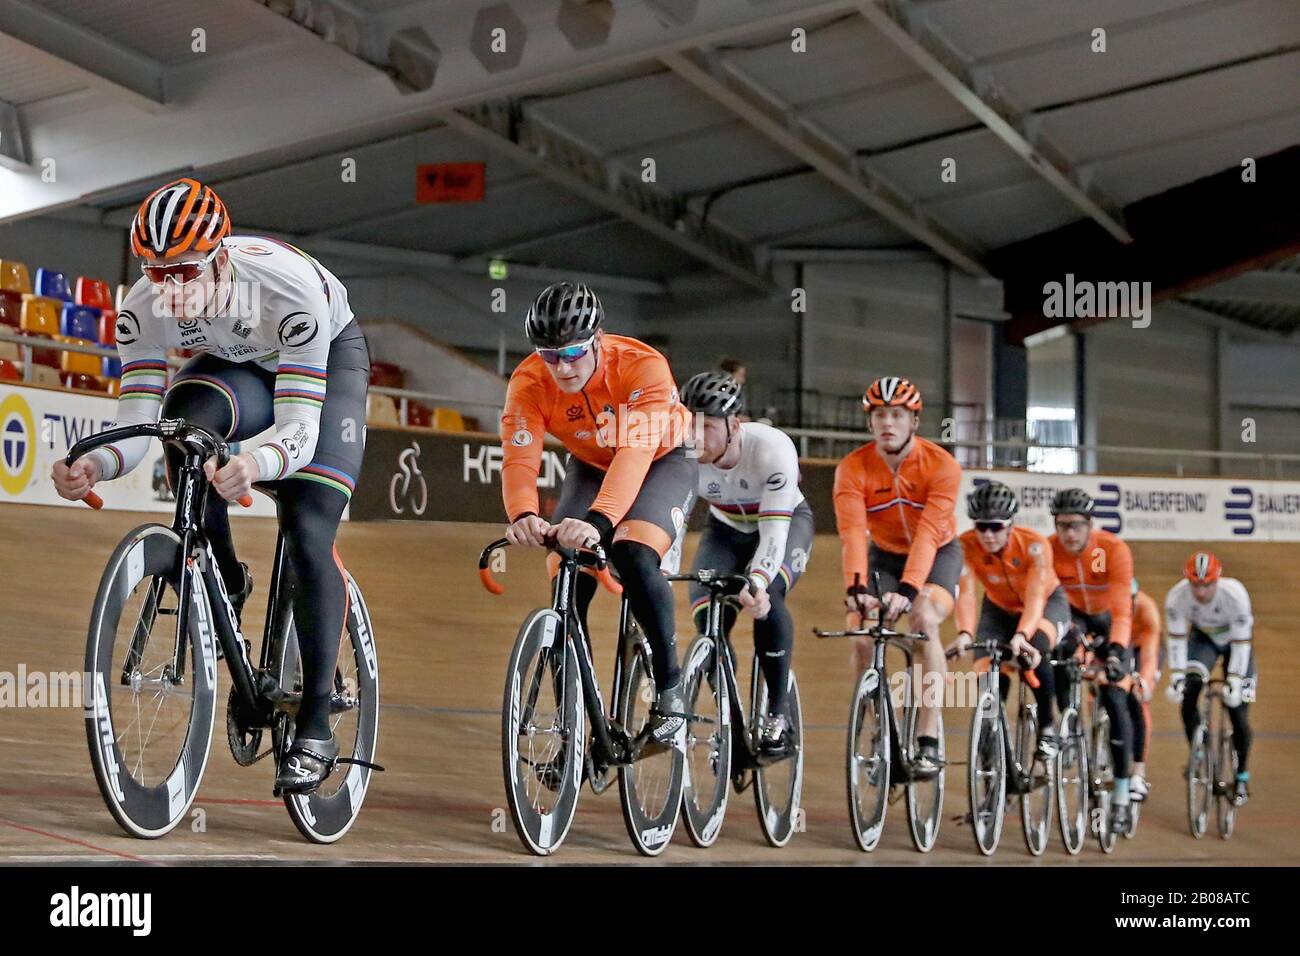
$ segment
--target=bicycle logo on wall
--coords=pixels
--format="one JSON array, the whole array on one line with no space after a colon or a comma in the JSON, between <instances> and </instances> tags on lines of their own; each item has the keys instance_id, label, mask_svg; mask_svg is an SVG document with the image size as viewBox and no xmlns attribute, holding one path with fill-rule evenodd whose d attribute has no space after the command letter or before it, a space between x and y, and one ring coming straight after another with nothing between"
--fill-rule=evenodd
<instances>
[{"instance_id":1,"label":"bicycle logo on wall","mask_svg":"<svg viewBox=\"0 0 1300 956\"><path fill-rule=\"evenodd\" d=\"M391 477L389 498L390 506L394 514L403 514L409 506L410 513L421 517L427 508L428 498L427 484L416 461L421 453L419 442L412 441L410 447L402 451L398 457L398 472Z\"/></svg>"}]
</instances>

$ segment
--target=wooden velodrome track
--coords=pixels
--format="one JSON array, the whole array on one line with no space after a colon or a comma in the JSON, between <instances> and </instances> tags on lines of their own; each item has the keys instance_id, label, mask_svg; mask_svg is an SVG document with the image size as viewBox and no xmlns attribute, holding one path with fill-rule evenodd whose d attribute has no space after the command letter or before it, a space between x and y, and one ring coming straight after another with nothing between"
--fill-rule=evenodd
<instances>
[{"instance_id":1,"label":"wooden velodrome track","mask_svg":"<svg viewBox=\"0 0 1300 956\"><path fill-rule=\"evenodd\" d=\"M299 839L280 801L272 799L270 763L240 769L229 755L219 711L210 762L195 806L205 811L203 833L184 824L161 841L139 841L125 837L106 811L91 775L81 712L76 709L0 709L0 862L365 861L448 863L521 863L533 861L520 846L505 808L500 755L500 708L506 659L519 621L546 596L540 553L509 555L506 596L493 598L478 585L475 555L501 529L478 524L345 523L338 548L367 596L377 634L382 680L379 761L389 768L373 780L360 819L349 835L334 847L315 847ZM1297 546L1233 543L1217 547L1228 572L1245 580L1254 598L1261 698L1254 708L1253 801L1239 815L1235 837L1192 839L1187 830L1182 765L1187 750L1174 708L1157 694L1150 774L1154 788L1137 836L1106 859L1091 842L1077 858L1067 857L1056 833L1046 855L1035 862L1024 849L1016 807L1010 807L1002 845L991 862L977 856L969 830L951 821L967 807L964 766L949 770L944 827L935 850L924 857L911 849L901 803L892 809L880 847L870 856L857 851L849 830L845 797L844 739L852 677L846 644L812 638L811 626L840 627L837 541L819 537L808 574L792 596L798 635L794 659L806 713L805 829L784 850L769 849L761 838L749 793L733 799L720 840L707 852L690 846L681 828L660 861L668 863L734 862L860 865L899 864L1157 864L1272 865L1300 863L1300 735L1295 719L1300 688ZM82 666L87 617L104 560L125 531L150 518L135 514L0 504L0 671L69 671ZM572 829L555 862L641 863L626 837L615 790L596 797L585 791ZM235 527L241 556L250 563L259 586L245 614L249 633L259 637L274 525L266 519L240 519ZM1139 580L1160 600L1186 558L1186 544L1134 544ZM600 675L609 680L614 598L602 594L592 611ZM964 752L970 712L948 711L949 752ZM750 642L743 624L737 632L742 658ZM222 675L220 697L224 703L229 677Z\"/></svg>"}]
</instances>

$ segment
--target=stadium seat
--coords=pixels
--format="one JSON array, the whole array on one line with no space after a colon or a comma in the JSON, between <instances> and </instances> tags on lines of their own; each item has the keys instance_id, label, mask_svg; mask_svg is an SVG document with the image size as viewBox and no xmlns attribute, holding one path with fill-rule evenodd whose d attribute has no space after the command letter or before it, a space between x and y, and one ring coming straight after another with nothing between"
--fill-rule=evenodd
<instances>
[{"instance_id":1,"label":"stadium seat","mask_svg":"<svg viewBox=\"0 0 1300 956\"><path fill-rule=\"evenodd\" d=\"M430 408L412 400L407 401L407 426L427 428L432 427L433 412Z\"/></svg>"},{"instance_id":2,"label":"stadium seat","mask_svg":"<svg viewBox=\"0 0 1300 956\"><path fill-rule=\"evenodd\" d=\"M32 285L27 267L24 263L13 260L0 260L0 289L21 295L32 293Z\"/></svg>"},{"instance_id":3,"label":"stadium seat","mask_svg":"<svg viewBox=\"0 0 1300 956\"><path fill-rule=\"evenodd\" d=\"M382 426L401 427L395 402L391 395L369 394L367 398L367 424Z\"/></svg>"},{"instance_id":4,"label":"stadium seat","mask_svg":"<svg viewBox=\"0 0 1300 956\"><path fill-rule=\"evenodd\" d=\"M58 349L52 347L48 337L25 332L18 333L28 340L31 347L31 360L34 365L40 365L55 369L60 367L60 353Z\"/></svg>"},{"instance_id":5,"label":"stadium seat","mask_svg":"<svg viewBox=\"0 0 1300 956\"><path fill-rule=\"evenodd\" d=\"M103 366L103 357L99 355L63 350L61 354L61 372L92 376L97 376L101 374ZM95 345L96 343L84 339L67 336L60 336L59 341L74 345Z\"/></svg>"},{"instance_id":6,"label":"stadium seat","mask_svg":"<svg viewBox=\"0 0 1300 956\"><path fill-rule=\"evenodd\" d=\"M29 296L23 299L21 312L20 327L23 331L33 334L51 336L60 334L62 302L40 296Z\"/></svg>"},{"instance_id":7,"label":"stadium seat","mask_svg":"<svg viewBox=\"0 0 1300 956\"><path fill-rule=\"evenodd\" d=\"M17 344L8 342L0 342L0 359L8 360L16 363L21 361L22 357L20 348Z\"/></svg>"},{"instance_id":8,"label":"stadium seat","mask_svg":"<svg viewBox=\"0 0 1300 956\"><path fill-rule=\"evenodd\" d=\"M22 373L16 364L7 359L0 359L0 381L21 381Z\"/></svg>"},{"instance_id":9,"label":"stadium seat","mask_svg":"<svg viewBox=\"0 0 1300 956\"><path fill-rule=\"evenodd\" d=\"M102 311L99 322L98 341L104 345L113 347L116 343L116 330L115 326L117 315L116 310L110 308Z\"/></svg>"},{"instance_id":10,"label":"stadium seat","mask_svg":"<svg viewBox=\"0 0 1300 956\"><path fill-rule=\"evenodd\" d=\"M20 296L16 293L0 292L0 325L9 326L15 329L21 328L21 315L22 301Z\"/></svg>"},{"instance_id":11,"label":"stadium seat","mask_svg":"<svg viewBox=\"0 0 1300 956\"><path fill-rule=\"evenodd\" d=\"M60 377L63 387L76 390L80 390L101 392L106 391L98 376L85 374L64 372Z\"/></svg>"},{"instance_id":12,"label":"stadium seat","mask_svg":"<svg viewBox=\"0 0 1300 956\"><path fill-rule=\"evenodd\" d=\"M87 306L101 310L113 308L114 304L112 294L107 283L101 280L84 277L79 277L76 282L75 299L77 304Z\"/></svg>"},{"instance_id":13,"label":"stadium seat","mask_svg":"<svg viewBox=\"0 0 1300 956\"><path fill-rule=\"evenodd\" d=\"M115 398L120 392L120 378L109 378L106 383L106 390L108 395Z\"/></svg>"},{"instance_id":14,"label":"stadium seat","mask_svg":"<svg viewBox=\"0 0 1300 956\"><path fill-rule=\"evenodd\" d=\"M46 387L58 388L62 386L59 372L53 367L42 364L33 364L30 369L31 377L30 384Z\"/></svg>"},{"instance_id":15,"label":"stadium seat","mask_svg":"<svg viewBox=\"0 0 1300 956\"><path fill-rule=\"evenodd\" d=\"M62 334L69 337L88 340L94 343L98 343L100 313L98 309L87 306L82 306L69 303L62 310L60 325Z\"/></svg>"},{"instance_id":16,"label":"stadium seat","mask_svg":"<svg viewBox=\"0 0 1300 956\"><path fill-rule=\"evenodd\" d=\"M434 407L432 418L432 427L439 430L457 432L465 431L465 424L461 414L458 410L441 407Z\"/></svg>"},{"instance_id":17,"label":"stadium seat","mask_svg":"<svg viewBox=\"0 0 1300 956\"><path fill-rule=\"evenodd\" d=\"M39 267L36 271L35 284L35 293L40 296L72 302L73 296L66 274L59 272Z\"/></svg>"},{"instance_id":18,"label":"stadium seat","mask_svg":"<svg viewBox=\"0 0 1300 956\"><path fill-rule=\"evenodd\" d=\"M120 378L121 374L121 362L119 358L106 356L102 356L101 359L102 364L100 373L104 378L115 379Z\"/></svg>"},{"instance_id":19,"label":"stadium seat","mask_svg":"<svg viewBox=\"0 0 1300 956\"><path fill-rule=\"evenodd\" d=\"M405 380L404 371L398 366L388 362L371 362L370 383L377 386L395 388L403 388Z\"/></svg>"}]
</instances>

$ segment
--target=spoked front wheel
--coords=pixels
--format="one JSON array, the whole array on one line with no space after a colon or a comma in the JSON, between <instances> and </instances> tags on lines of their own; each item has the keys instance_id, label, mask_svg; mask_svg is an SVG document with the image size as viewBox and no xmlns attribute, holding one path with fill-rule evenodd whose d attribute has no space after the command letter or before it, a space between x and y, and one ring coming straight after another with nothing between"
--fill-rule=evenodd
<instances>
[{"instance_id":1,"label":"spoked front wheel","mask_svg":"<svg viewBox=\"0 0 1300 956\"><path fill-rule=\"evenodd\" d=\"M863 852L871 852L877 845L883 830L890 787L891 753L889 703L885 684L879 671L872 667L863 672L856 685L850 715L847 749L847 783L850 820L855 839Z\"/></svg>"},{"instance_id":2,"label":"spoked front wheel","mask_svg":"<svg viewBox=\"0 0 1300 956\"><path fill-rule=\"evenodd\" d=\"M1111 824L1111 817L1113 804L1114 767L1110 746L1109 719L1104 710L1094 721L1091 759L1093 804L1092 808L1093 830L1103 853L1112 853L1116 845L1117 836Z\"/></svg>"},{"instance_id":3,"label":"spoked front wheel","mask_svg":"<svg viewBox=\"0 0 1300 956\"><path fill-rule=\"evenodd\" d=\"M1193 836L1199 840L1205 833L1208 823L1209 808L1213 797L1213 780L1209 748L1207 746L1205 729L1202 724L1195 732L1191 747L1187 772L1189 827Z\"/></svg>"},{"instance_id":4,"label":"spoked front wheel","mask_svg":"<svg viewBox=\"0 0 1300 956\"><path fill-rule=\"evenodd\" d=\"M803 828L801 802L803 764L802 711L797 679L792 669L788 674L786 695L778 712L786 717L789 744L785 755L774 762L764 762L755 770L754 791L757 812L764 837L772 847L784 847L796 831ZM750 727L756 734L760 718L768 712L768 688L756 658L753 667L752 705Z\"/></svg>"},{"instance_id":5,"label":"spoked front wheel","mask_svg":"<svg viewBox=\"0 0 1300 956\"><path fill-rule=\"evenodd\" d=\"M942 768L934 776L924 779L915 779L907 782L906 791L910 833L915 847L920 852L929 852L935 844L941 823L945 782L945 770L942 766L946 752L942 712L936 707L935 712L938 752ZM909 735L911 740L911 752L916 753L919 748L919 733L915 730L919 723L919 710L913 707L908 709L909 720L914 726Z\"/></svg>"},{"instance_id":6,"label":"spoked front wheel","mask_svg":"<svg viewBox=\"0 0 1300 956\"><path fill-rule=\"evenodd\" d=\"M550 855L563 843L574 818L582 780L585 716L576 655L572 643L565 640L560 615L548 607L532 612L522 625L510 657L503 704L502 745L504 777L508 802L517 833L525 848L536 855Z\"/></svg>"},{"instance_id":7,"label":"spoked front wheel","mask_svg":"<svg viewBox=\"0 0 1300 956\"><path fill-rule=\"evenodd\" d=\"M631 764L619 767L619 786L625 824L629 835L638 852L648 856L658 856L668 846L676 826L681 808L685 762L683 748L679 746L664 747L647 742ZM650 652L637 624L631 623L632 632L625 645L631 650L618 707L619 720L631 740L636 741L648 728L650 709L657 693L650 667ZM683 728L682 739L687 731Z\"/></svg>"},{"instance_id":8,"label":"spoked front wheel","mask_svg":"<svg viewBox=\"0 0 1300 956\"><path fill-rule=\"evenodd\" d=\"M1088 831L1089 775L1086 741L1078 711L1071 706L1061 716L1058 733L1059 751L1056 761L1056 788L1061 835L1066 851L1073 856L1080 852Z\"/></svg>"},{"instance_id":9,"label":"spoked front wheel","mask_svg":"<svg viewBox=\"0 0 1300 956\"><path fill-rule=\"evenodd\" d=\"M729 695L717 659L717 646L712 638L701 635L694 640L688 649L683 677L688 716L682 801L684 822L691 841L698 847L709 847L716 841L724 820L728 800L731 762L732 732Z\"/></svg>"},{"instance_id":10,"label":"spoked front wheel","mask_svg":"<svg viewBox=\"0 0 1300 956\"><path fill-rule=\"evenodd\" d=\"M91 615L85 655L86 684L83 688L87 737L94 775L109 811L127 833L140 838L157 838L169 832L183 819L196 794L208 757L215 711L216 663L212 618L199 567L182 556L180 538L168 527L147 523L128 534L116 548L101 579ZM181 574L185 574L189 606L185 634L179 628Z\"/></svg>"},{"instance_id":11,"label":"spoked front wheel","mask_svg":"<svg viewBox=\"0 0 1300 956\"><path fill-rule=\"evenodd\" d=\"M356 820L367 792L376 751L379 709L379 671L373 630L367 606L351 574L345 576L348 604L346 623L348 640L340 644L331 698L330 726L342 756L358 762L339 765L314 793L284 794L284 803L298 831L310 842L330 845L343 837ZM282 689L302 692L301 660L296 630L291 615L286 615L287 633L280 646L282 653L272 666ZM292 743L294 728L292 716L280 715L273 727L277 755L282 754Z\"/></svg>"},{"instance_id":12,"label":"spoked front wheel","mask_svg":"<svg viewBox=\"0 0 1300 956\"><path fill-rule=\"evenodd\" d=\"M1235 792L1238 758L1233 742L1226 713L1220 715L1220 719L1215 734L1215 751L1217 755L1215 762L1215 772L1216 814L1219 836L1225 840L1231 838L1235 827Z\"/></svg>"},{"instance_id":13,"label":"spoked front wheel","mask_svg":"<svg viewBox=\"0 0 1300 956\"><path fill-rule=\"evenodd\" d=\"M971 821L976 845L982 854L991 855L997 850L1005 817L1006 787L1006 745L1001 723L996 688L981 695L980 705L975 712L970 739L968 775Z\"/></svg>"},{"instance_id":14,"label":"spoked front wheel","mask_svg":"<svg viewBox=\"0 0 1300 956\"><path fill-rule=\"evenodd\" d=\"M1016 758L1025 775L1020 779L1019 799L1025 844L1031 855L1040 856L1046 849L1055 799L1051 770L1055 762L1047 763L1039 753L1037 744L1039 727L1036 709L1031 700L1021 704L1016 727Z\"/></svg>"}]
</instances>

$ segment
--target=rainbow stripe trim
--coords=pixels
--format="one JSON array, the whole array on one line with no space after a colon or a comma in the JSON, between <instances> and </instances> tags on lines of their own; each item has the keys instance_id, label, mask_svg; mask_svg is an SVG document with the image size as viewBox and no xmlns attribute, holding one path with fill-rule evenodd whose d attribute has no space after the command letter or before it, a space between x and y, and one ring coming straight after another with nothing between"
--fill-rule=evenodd
<instances>
[{"instance_id":1,"label":"rainbow stripe trim","mask_svg":"<svg viewBox=\"0 0 1300 956\"><path fill-rule=\"evenodd\" d=\"M326 393L327 370L323 367L283 364L277 368L274 396L274 405L299 404L320 409L323 405Z\"/></svg>"},{"instance_id":2,"label":"rainbow stripe trim","mask_svg":"<svg viewBox=\"0 0 1300 956\"><path fill-rule=\"evenodd\" d=\"M173 382L173 388L183 384L190 383L204 385L214 389L224 396L229 406L232 420L231 428L223 437L228 439L236 433L238 429L240 415L236 395L225 382L215 377L199 374L183 375Z\"/></svg>"},{"instance_id":3,"label":"rainbow stripe trim","mask_svg":"<svg viewBox=\"0 0 1300 956\"><path fill-rule=\"evenodd\" d=\"M281 465L279 469L273 477L269 477L263 480L278 480L284 476L289 467L289 457L285 449L275 442L267 442L261 447L270 449L276 453L280 459Z\"/></svg>"},{"instance_id":4,"label":"rainbow stripe trim","mask_svg":"<svg viewBox=\"0 0 1300 956\"><path fill-rule=\"evenodd\" d=\"M116 446L109 444L110 445L101 446L111 454L115 462L115 467L112 478L121 474L125 466L124 458L121 452Z\"/></svg>"},{"instance_id":5,"label":"rainbow stripe trim","mask_svg":"<svg viewBox=\"0 0 1300 956\"><path fill-rule=\"evenodd\" d=\"M122 368L119 400L138 400L161 401L165 391L167 366L164 360L138 360L125 364Z\"/></svg>"},{"instance_id":6,"label":"rainbow stripe trim","mask_svg":"<svg viewBox=\"0 0 1300 956\"><path fill-rule=\"evenodd\" d=\"M311 480L340 492L350 500L355 487L355 481L343 471L320 464L313 463L303 467L289 477L293 479Z\"/></svg>"}]
</instances>

